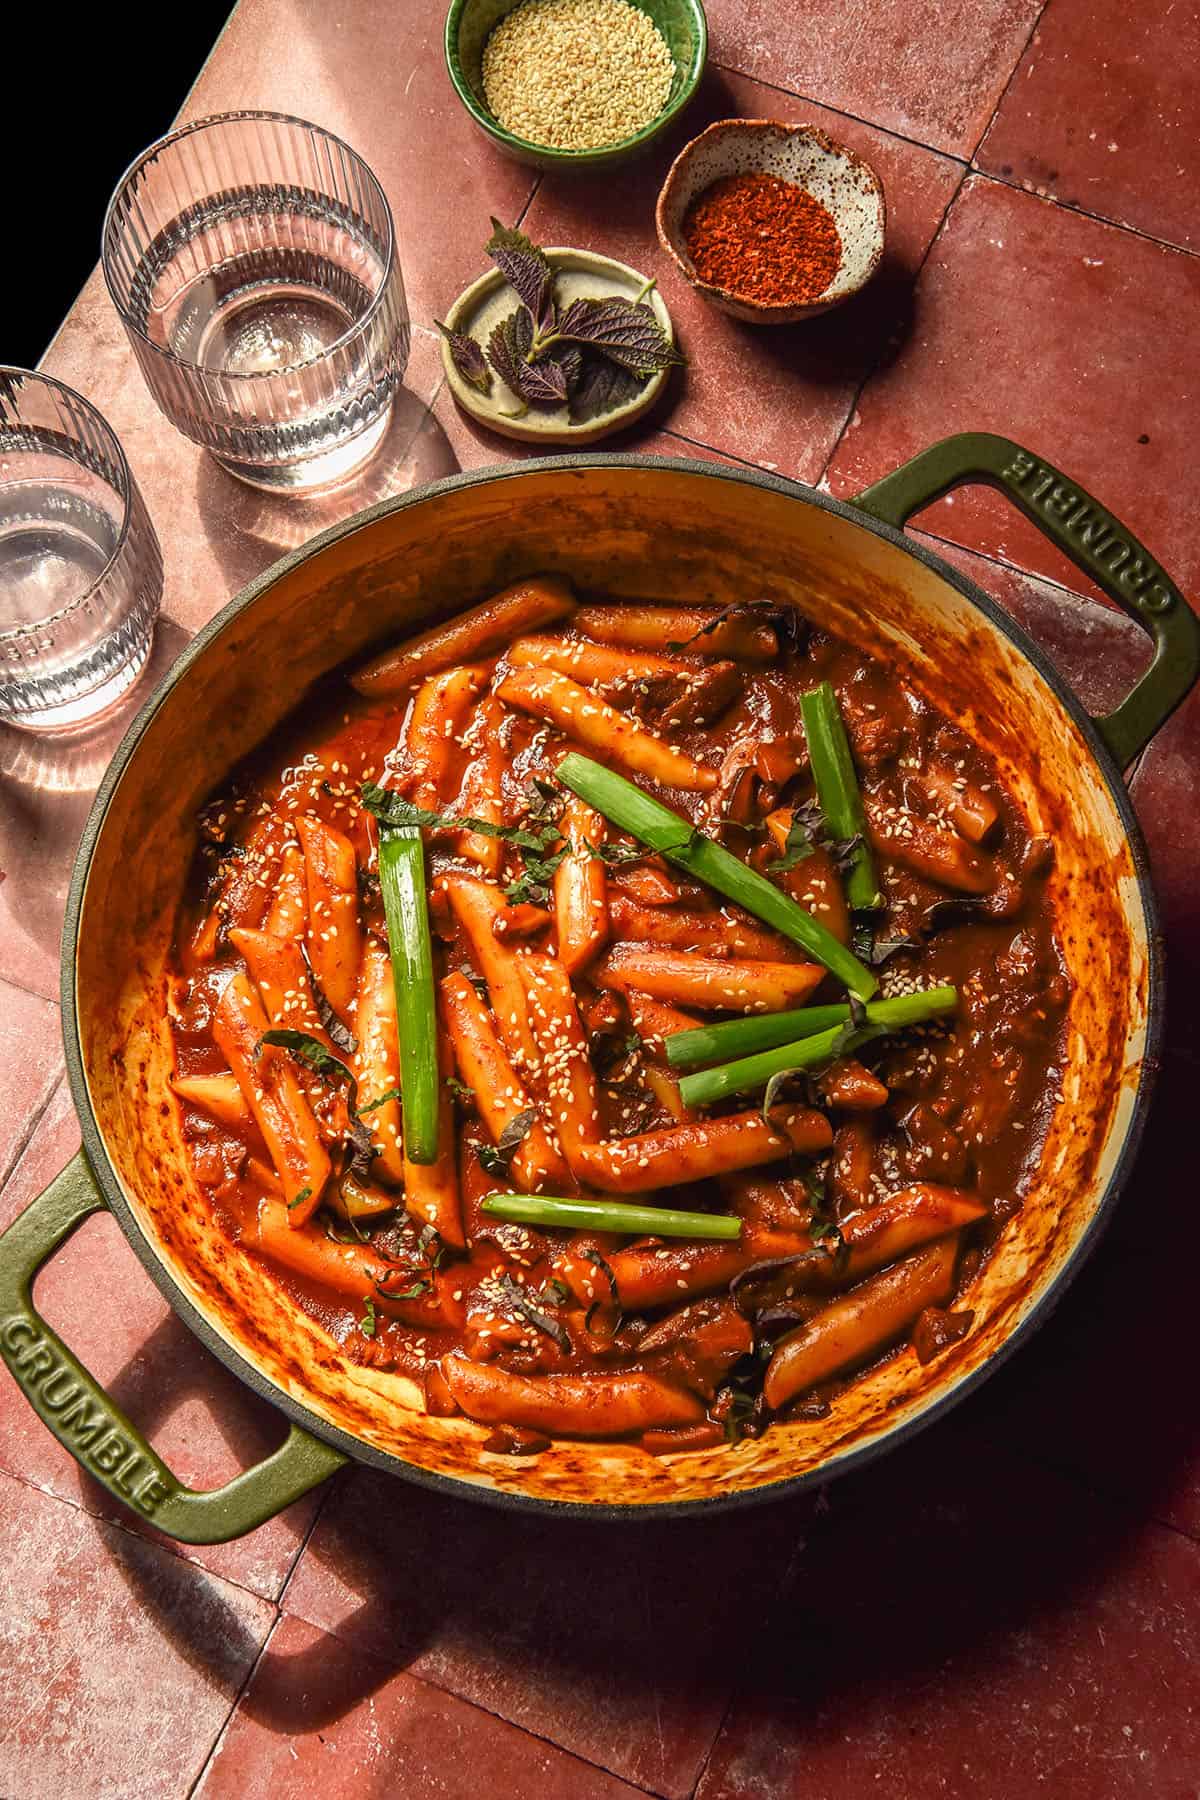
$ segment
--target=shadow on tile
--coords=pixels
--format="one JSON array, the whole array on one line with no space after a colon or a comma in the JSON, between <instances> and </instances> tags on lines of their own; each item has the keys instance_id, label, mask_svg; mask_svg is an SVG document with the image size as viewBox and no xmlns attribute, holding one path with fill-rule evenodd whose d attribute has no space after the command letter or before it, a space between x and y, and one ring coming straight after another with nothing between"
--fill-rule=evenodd
<instances>
[{"instance_id":1,"label":"shadow on tile","mask_svg":"<svg viewBox=\"0 0 1200 1800\"><path fill-rule=\"evenodd\" d=\"M220 1438L220 1445L204 1453L212 1481L230 1478L235 1470L250 1468L273 1454L286 1436L287 1421L275 1407L252 1392L235 1374L199 1345L186 1325L172 1313L167 1313L139 1344L122 1369L105 1383L107 1392L150 1442L156 1442L163 1422L189 1408L194 1414L190 1436L202 1433ZM105 1492L81 1469L81 1486L90 1489L90 1506ZM104 1510L111 1511L111 1502L104 1501Z\"/></svg>"},{"instance_id":2,"label":"shadow on tile","mask_svg":"<svg viewBox=\"0 0 1200 1800\"><path fill-rule=\"evenodd\" d=\"M205 533L233 594L278 558L297 548L325 529L380 501L457 472L459 465L447 435L426 402L406 387L399 389L386 435L369 463L357 477L328 492L310 498L274 496L237 481L207 455L199 463L194 501Z\"/></svg>"},{"instance_id":3,"label":"shadow on tile","mask_svg":"<svg viewBox=\"0 0 1200 1800\"><path fill-rule=\"evenodd\" d=\"M1119 1586L1125 1545L1154 1518L1200 1536L1200 1444L1192 1416L1149 1371L1183 1364L1196 1252L1195 1209L1161 1202L1178 1149L1181 1109L1195 1067L1169 1066L1130 1191L1108 1238L1039 1335L958 1412L880 1461L825 1490L742 1514L621 1526L510 1514L416 1488L367 1468L349 1471L328 1488L321 1514L285 1590L284 1608L367 1655L367 1663L331 1684L318 1654L297 1653L257 1700L260 1722L286 1734L330 1724L402 1669L668 1797L690 1793L731 1693L759 1649L766 1653L765 1691L792 1695L803 1717L810 1695L833 1717L882 1689L900 1661L919 1688L947 1660L986 1664L1020 1633L1059 1635L1074 1608ZM216 1367L184 1377L183 1394L147 1391L145 1368L171 1358L184 1327L166 1320L112 1382L113 1393L146 1430L196 1390L218 1402L220 1429L239 1463L269 1452L283 1424L264 1404L248 1419L233 1377ZM180 1655L190 1656L187 1622L168 1615L159 1621ZM137 1558L121 1559L123 1576L148 1608ZM832 1627L840 1605L859 1623ZM1152 1211L1159 1223L1152 1241L1143 1223Z\"/></svg>"},{"instance_id":4,"label":"shadow on tile","mask_svg":"<svg viewBox=\"0 0 1200 1800\"><path fill-rule=\"evenodd\" d=\"M1189 1366L1195 1307L1194 1271L1200 1251L1200 1217L1194 1203L1189 1161L1200 1059L1175 1053L1165 1057L1136 1163L1106 1236L1043 1330L968 1404L969 1415L1016 1447L1200 1541L1200 1421L1173 1370Z\"/></svg>"},{"instance_id":5,"label":"shadow on tile","mask_svg":"<svg viewBox=\"0 0 1200 1800\"><path fill-rule=\"evenodd\" d=\"M809 1497L737 1516L656 1520L625 1525L510 1513L419 1489L365 1468L338 1481L284 1595L284 1610L327 1631L352 1648L443 1689L620 1777L672 1799L690 1794L725 1709L742 1656L772 1611L804 1542L816 1501Z\"/></svg>"},{"instance_id":6,"label":"shadow on tile","mask_svg":"<svg viewBox=\"0 0 1200 1800\"><path fill-rule=\"evenodd\" d=\"M857 382L892 363L912 332L915 313L914 274L901 258L887 250L869 286L847 302L801 324L758 328L728 319L728 326L745 341L745 352L764 364L773 364L784 376L831 388Z\"/></svg>"},{"instance_id":7,"label":"shadow on tile","mask_svg":"<svg viewBox=\"0 0 1200 1800\"><path fill-rule=\"evenodd\" d=\"M1123 1554L1129 1526L1089 1494L1038 1466L1050 1449L1029 1417L1041 1393L1047 1428L1072 1404L1070 1386L1049 1386L1059 1364L1075 1364L1080 1311L1090 1315L1096 1294L1090 1270L1085 1288L1006 1375L1008 1405L992 1406L982 1397L896 1454L827 1491L741 1515L620 1527L512 1515L438 1496L363 1469L338 1479L287 1590L285 1608L369 1655L331 1682L318 1648L297 1653L254 1701L259 1722L285 1734L333 1723L402 1668L664 1795L685 1795L698 1775L733 1686L761 1650L769 1689L838 1713L886 1683L899 1658L913 1678L931 1679L947 1659L988 1662L1016 1632L1057 1632L1084 1595L1104 1595ZM1099 1405L1087 1410L1088 1444L1071 1443L1085 1479L1101 1486L1097 1465L1112 1454L1113 1368L1101 1363ZM1138 1503L1173 1470L1182 1448L1159 1431L1138 1439ZM151 1431L138 1366L160 1351L157 1332L112 1384L114 1394ZM240 1458L260 1455L273 1443L266 1408L262 1422L238 1426L229 1440ZM113 1552L140 1604L155 1609L137 1557ZM185 1659L195 1657L185 1620L163 1613L159 1624ZM1074 1366L1074 1382L1087 1385L1087 1366ZM1121 1305L1127 1335L1140 1327ZM231 1611L227 1630L243 1630Z\"/></svg>"},{"instance_id":8,"label":"shadow on tile","mask_svg":"<svg viewBox=\"0 0 1200 1800\"><path fill-rule=\"evenodd\" d=\"M252 1394L212 1356L190 1354L197 1348L185 1325L169 1315L148 1335L122 1369L104 1384L111 1398L171 1460L172 1452L161 1445L164 1423L186 1409L197 1414L192 1435L204 1438L187 1461L204 1465L211 1481L227 1480L239 1469L251 1467L273 1453L285 1435L287 1421L272 1407ZM206 1632L195 1634L187 1611L161 1604L159 1588L139 1540L146 1539L190 1553L137 1519L137 1533L113 1532L104 1537L108 1553L141 1612L153 1618L176 1656L204 1673L211 1658L209 1643L214 1624L233 1661L251 1666L257 1658L261 1642L241 1617L235 1600L213 1583ZM303 1727L311 1729L338 1718L372 1690L360 1683L355 1692L329 1691L317 1658L300 1657L285 1690L303 1705ZM116 1505L86 1470L78 1469L79 1500L87 1511L128 1527L135 1518ZM245 1572L232 1563L225 1577L240 1587L248 1585ZM291 1713L277 1721L283 1729L300 1728L300 1715ZM294 1512L315 1510L320 1498L297 1501Z\"/></svg>"},{"instance_id":9,"label":"shadow on tile","mask_svg":"<svg viewBox=\"0 0 1200 1800\"><path fill-rule=\"evenodd\" d=\"M333 1681L320 1639L309 1649L275 1660L274 1682L244 1705L250 1717L287 1736L315 1731L344 1717L391 1679L395 1671L387 1662L364 1658L346 1664ZM118 1573L142 1613L155 1620L173 1655L203 1673L208 1668L211 1656L206 1639L194 1634L186 1614L161 1606L155 1584L147 1578L146 1552L139 1538L111 1532L105 1543ZM208 1605L208 1628L216 1630L231 1662L253 1665L261 1646L233 1603L214 1586Z\"/></svg>"},{"instance_id":10,"label":"shadow on tile","mask_svg":"<svg viewBox=\"0 0 1200 1800\"><path fill-rule=\"evenodd\" d=\"M1195 1694L1197 1545L1095 1498L1000 1446L959 1445L957 1456L930 1457L940 1432L861 1486L859 1505L806 1563L773 1627L760 1635L698 1792L701 1800L751 1800L751 1796L812 1794L842 1800L884 1791L914 1797L977 1791L993 1800L1018 1800L1042 1786L1061 1800L1134 1800L1141 1795L1190 1790L1196 1779Z\"/></svg>"},{"instance_id":11,"label":"shadow on tile","mask_svg":"<svg viewBox=\"0 0 1200 1800\"><path fill-rule=\"evenodd\" d=\"M319 1637L311 1648L274 1659L273 1681L243 1702L243 1710L257 1722L284 1735L309 1733L333 1724L390 1681L395 1673L394 1664L372 1658L347 1659L331 1680L329 1661L323 1653L323 1642ZM138 1538L114 1532L104 1540L110 1557L142 1615L152 1618L175 1656L204 1674L211 1661L207 1635L194 1634L185 1613L161 1605L157 1587L148 1575L145 1551ZM208 1630L216 1630L231 1662L252 1667L262 1646L233 1603L214 1585L208 1604Z\"/></svg>"},{"instance_id":12,"label":"shadow on tile","mask_svg":"<svg viewBox=\"0 0 1200 1800\"><path fill-rule=\"evenodd\" d=\"M40 946L57 954L67 887L77 844L98 784L126 730L187 643L189 634L169 618L160 616L148 665L136 686L114 710L92 726L68 733L43 735L0 726L0 839L4 846L5 901L19 928Z\"/></svg>"},{"instance_id":13,"label":"shadow on tile","mask_svg":"<svg viewBox=\"0 0 1200 1800\"><path fill-rule=\"evenodd\" d=\"M285 1670L262 1696L251 1701L245 1709L261 1723L286 1734L314 1731L339 1719L391 1679L395 1666L371 1658L346 1664L337 1679L331 1682L319 1641L309 1649L285 1658ZM211 1659L206 1640L193 1633L189 1618L180 1611L162 1606L156 1586L149 1578L141 1536L114 1532L105 1539L109 1555L142 1615L153 1618L174 1655L203 1673ZM209 1628L216 1613L218 1634L232 1661L253 1665L261 1645L239 1615L237 1607L214 1586L209 1603ZM270 1433L251 1427L230 1433L230 1444L248 1464L260 1459L276 1446L262 1441ZM103 1514L110 1504L89 1476L82 1477L80 1487L93 1490L84 1497L89 1510ZM115 1399L121 1397L120 1378L109 1387ZM152 1435L144 1412L138 1423Z\"/></svg>"},{"instance_id":14,"label":"shadow on tile","mask_svg":"<svg viewBox=\"0 0 1200 1800\"><path fill-rule=\"evenodd\" d=\"M258 1721L282 1733L311 1732L340 1718L402 1669L570 1748L588 1760L674 1796L689 1793L722 1717L733 1679L732 1651L755 1630L796 1550L810 1503L771 1508L748 1519L664 1521L615 1533L589 1523L518 1516L436 1495L360 1469L330 1485L325 1505L334 1522L310 1542L303 1590L290 1610L368 1654L331 1683L319 1646L292 1654L247 1705ZM181 1392L166 1392L145 1373L166 1360L177 1364L180 1326L170 1319L153 1332L108 1386L152 1441L162 1418L192 1397L201 1376L184 1374ZM221 1389L234 1379L213 1366L211 1389L219 1429L239 1464L263 1456L278 1440L283 1422L265 1406L260 1419L226 1402ZM136 1548L115 1534L109 1551L140 1608L153 1615L175 1653L199 1668L204 1660L184 1617L159 1607ZM620 1563L622 1606L608 1604L603 1570ZM111 1511L86 1476L79 1477L89 1510ZM231 1606L222 1627L237 1648L245 1630Z\"/></svg>"}]
</instances>

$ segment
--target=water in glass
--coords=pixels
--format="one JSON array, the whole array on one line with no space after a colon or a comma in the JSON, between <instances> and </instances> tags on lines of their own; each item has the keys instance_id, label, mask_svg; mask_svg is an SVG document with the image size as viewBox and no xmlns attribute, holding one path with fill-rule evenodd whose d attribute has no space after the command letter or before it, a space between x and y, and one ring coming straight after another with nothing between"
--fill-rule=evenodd
<instances>
[{"instance_id":1,"label":"water in glass","mask_svg":"<svg viewBox=\"0 0 1200 1800\"><path fill-rule=\"evenodd\" d=\"M332 484L360 465L379 443L408 354L409 329L389 207L376 179L346 145L302 121L242 113L200 122L156 146L131 171L114 197L105 227L104 258L109 284L154 397L171 421L245 481L273 490L309 489Z\"/></svg>"},{"instance_id":2,"label":"water in glass","mask_svg":"<svg viewBox=\"0 0 1200 1800\"><path fill-rule=\"evenodd\" d=\"M103 421L82 398L45 375L0 368L0 720L40 729L56 729L93 718L126 692L145 666L161 593L161 559L152 528L117 441Z\"/></svg>"}]
</instances>

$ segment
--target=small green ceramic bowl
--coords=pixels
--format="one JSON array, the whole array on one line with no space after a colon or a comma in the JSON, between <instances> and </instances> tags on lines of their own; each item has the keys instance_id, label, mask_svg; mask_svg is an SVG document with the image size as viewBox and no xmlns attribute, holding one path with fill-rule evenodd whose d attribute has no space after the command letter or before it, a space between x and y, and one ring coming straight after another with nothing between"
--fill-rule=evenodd
<instances>
[{"instance_id":1,"label":"small green ceramic bowl","mask_svg":"<svg viewBox=\"0 0 1200 1800\"><path fill-rule=\"evenodd\" d=\"M445 53L448 73L459 98L478 125L502 150L521 162L548 170L612 166L640 155L670 124L692 99L704 70L707 50L707 25L702 0L628 0L652 19L669 46L675 63L675 75L667 105L646 128L614 144L581 150L559 149L530 142L502 128L487 106L482 82L482 54L491 31L523 0L452 0L445 22Z\"/></svg>"}]
</instances>

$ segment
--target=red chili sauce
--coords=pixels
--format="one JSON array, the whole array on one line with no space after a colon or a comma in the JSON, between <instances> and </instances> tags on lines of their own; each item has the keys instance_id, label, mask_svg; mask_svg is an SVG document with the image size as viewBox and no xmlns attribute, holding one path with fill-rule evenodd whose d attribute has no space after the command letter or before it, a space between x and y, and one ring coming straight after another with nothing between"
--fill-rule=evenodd
<instances>
[{"instance_id":1,"label":"red chili sauce","mask_svg":"<svg viewBox=\"0 0 1200 1800\"><path fill-rule=\"evenodd\" d=\"M367 695L332 677L203 813L192 893L180 921L172 1010L185 1140L223 1231L265 1266L355 1361L422 1381L430 1411L467 1414L492 1428L488 1448L530 1454L556 1435L632 1437L656 1452L695 1449L766 1429L775 1414L819 1416L881 1355L934 1355L971 1329L970 1282L1026 1191L1060 1086L1067 980L1044 885L1052 847L1032 835L987 755L883 663L766 606L672 614L596 601L576 610L564 583L547 579L483 607L362 673ZM867 1041L775 1089L768 1121L762 1088L689 1109L663 1047L671 1031L779 1009L845 1002L846 990L799 946L671 861L594 815L586 845L555 770L569 748L617 771L772 881L874 970L881 1000L952 984L954 1010ZM475 818L533 833L537 845L432 822L423 827L442 1042L440 1159L433 1173L403 1163L387 931L378 875L379 822L360 802L363 783L377 783L445 819ZM845 885L861 844L835 839L816 795L799 696L830 682L850 747L883 905L852 917ZM733 1216L742 1222L736 1243L535 1227L488 1216L483 1201L524 1186L540 1192ZM473 1093L455 1019L498 1049L509 1074ZM254 1041L257 1023L306 1032L354 1075ZM244 1067L215 1028L230 981L242 983ZM656 779L657 745L700 769L703 788ZM272 1104L301 1144L284 1154L261 1121ZM679 1181L677 1167L708 1168L717 1135L734 1166ZM496 1111L510 1080L521 1114L507 1135ZM756 1146L784 1115L793 1122L766 1161ZM321 1191L296 1189L295 1166L317 1167ZM638 729L623 741L605 737L614 716ZM637 1186L643 1169L663 1170L662 1186Z\"/></svg>"}]
</instances>

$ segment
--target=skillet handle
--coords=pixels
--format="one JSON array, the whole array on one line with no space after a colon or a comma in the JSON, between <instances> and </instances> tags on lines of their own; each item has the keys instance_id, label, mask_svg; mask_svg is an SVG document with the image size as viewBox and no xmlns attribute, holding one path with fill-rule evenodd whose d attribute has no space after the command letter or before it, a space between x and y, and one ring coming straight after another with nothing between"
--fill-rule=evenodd
<instances>
[{"instance_id":1,"label":"skillet handle","mask_svg":"<svg viewBox=\"0 0 1200 1800\"><path fill-rule=\"evenodd\" d=\"M284 1443L270 1457L218 1489L200 1493L181 1484L107 1394L37 1313L30 1292L39 1269L87 1217L106 1205L82 1151L0 1237L0 1354L32 1407L62 1445L115 1498L173 1538L189 1544L223 1543L254 1529L332 1473L348 1459L293 1423Z\"/></svg>"},{"instance_id":2,"label":"skillet handle","mask_svg":"<svg viewBox=\"0 0 1200 1800\"><path fill-rule=\"evenodd\" d=\"M987 433L965 433L937 443L853 498L850 503L900 530L914 513L963 483L981 482L1001 490L1038 528L1150 634L1156 650L1150 667L1114 712L1094 722L1119 767L1126 768L1145 747L1200 676L1200 622L1167 575L1133 535L1083 489L1051 465L1006 438Z\"/></svg>"}]
</instances>

